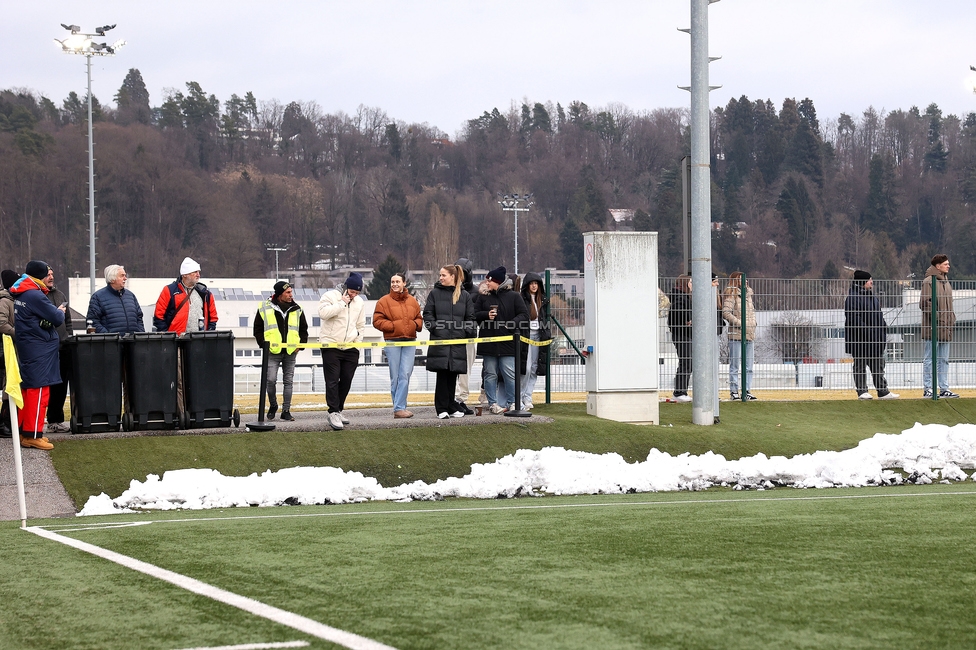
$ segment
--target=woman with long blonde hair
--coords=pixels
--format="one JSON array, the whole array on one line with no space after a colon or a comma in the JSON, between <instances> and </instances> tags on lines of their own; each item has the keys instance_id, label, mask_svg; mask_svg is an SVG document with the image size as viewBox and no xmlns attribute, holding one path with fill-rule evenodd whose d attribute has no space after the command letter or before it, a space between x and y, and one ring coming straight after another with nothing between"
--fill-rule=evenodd
<instances>
[{"instance_id":1,"label":"woman with long blonde hair","mask_svg":"<svg viewBox=\"0 0 976 650\"><path fill-rule=\"evenodd\" d=\"M423 312L423 321L431 340L464 339L475 337L476 329L472 300L470 294L462 288L464 272L460 265L444 265L439 272L439 278L427 297ZM467 372L466 345L454 344L429 346L426 367L428 371L436 373L435 396L435 410L438 418L463 417L464 412L454 398L454 392L458 376Z\"/></svg>"},{"instance_id":2,"label":"woman with long blonde hair","mask_svg":"<svg viewBox=\"0 0 976 650\"><path fill-rule=\"evenodd\" d=\"M728 336L729 342L729 375L730 397L733 401L740 399L740 365L742 354L743 329L742 324L742 272L736 271L730 274L729 283L725 289L722 309L724 318L729 324ZM753 290L746 282L745 295L745 327L746 353L745 365L746 369L746 383L743 389L749 402L757 399L750 391L753 384L754 340L756 328L756 320L753 302Z\"/></svg>"}]
</instances>

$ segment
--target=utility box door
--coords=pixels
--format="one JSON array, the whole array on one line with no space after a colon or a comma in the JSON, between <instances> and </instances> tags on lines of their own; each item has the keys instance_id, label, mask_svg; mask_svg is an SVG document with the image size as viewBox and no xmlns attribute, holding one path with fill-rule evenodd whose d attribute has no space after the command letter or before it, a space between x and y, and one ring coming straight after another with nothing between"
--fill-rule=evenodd
<instances>
[{"instance_id":1,"label":"utility box door","mask_svg":"<svg viewBox=\"0 0 976 650\"><path fill-rule=\"evenodd\" d=\"M618 391L656 391L659 386L658 297L658 236L656 232L584 232L585 316L586 345L593 348L586 362L587 392Z\"/></svg>"}]
</instances>

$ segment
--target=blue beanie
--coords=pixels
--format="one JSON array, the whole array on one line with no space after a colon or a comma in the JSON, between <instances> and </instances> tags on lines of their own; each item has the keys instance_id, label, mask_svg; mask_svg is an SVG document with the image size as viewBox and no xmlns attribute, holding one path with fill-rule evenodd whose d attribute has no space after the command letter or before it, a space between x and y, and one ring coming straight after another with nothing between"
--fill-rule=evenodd
<instances>
[{"instance_id":1,"label":"blue beanie","mask_svg":"<svg viewBox=\"0 0 976 650\"><path fill-rule=\"evenodd\" d=\"M349 276L345 282L345 288L349 290L362 291L363 289L363 279L361 275L352 271Z\"/></svg>"}]
</instances>

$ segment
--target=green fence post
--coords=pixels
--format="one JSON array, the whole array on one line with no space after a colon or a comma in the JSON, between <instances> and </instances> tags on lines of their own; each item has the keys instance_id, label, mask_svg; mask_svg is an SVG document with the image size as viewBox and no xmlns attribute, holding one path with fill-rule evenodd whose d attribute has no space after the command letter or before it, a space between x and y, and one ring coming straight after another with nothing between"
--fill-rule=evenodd
<instances>
[{"instance_id":1,"label":"green fence post","mask_svg":"<svg viewBox=\"0 0 976 650\"><path fill-rule=\"evenodd\" d=\"M547 369L545 381L546 393L546 404L551 404L551 384L552 362L552 344L548 348L546 357L547 361ZM547 268L545 271L545 294L551 302L551 271Z\"/></svg>"},{"instance_id":2,"label":"green fence post","mask_svg":"<svg viewBox=\"0 0 976 650\"><path fill-rule=\"evenodd\" d=\"M938 338L937 328L938 320L937 285L937 276L932 274L931 293L931 352L932 364L931 368L932 376L932 400L938 400L940 388L938 384L937 370L938 364L938 356L937 352Z\"/></svg>"},{"instance_id":3,"label":"green fence post","mask_svg":"<svg viewBox=\"0 0 976 650\"><path fill-rule=\"evenodd\" d=\"M744 271L740 277L740 361L741 383L742 389L740 395L740 399L743 403L748 401L748 392L746 358L747 343L746 336L746 318L747 314L746 303L746 286L747 276Z\"/></svg>"}]
</instances>

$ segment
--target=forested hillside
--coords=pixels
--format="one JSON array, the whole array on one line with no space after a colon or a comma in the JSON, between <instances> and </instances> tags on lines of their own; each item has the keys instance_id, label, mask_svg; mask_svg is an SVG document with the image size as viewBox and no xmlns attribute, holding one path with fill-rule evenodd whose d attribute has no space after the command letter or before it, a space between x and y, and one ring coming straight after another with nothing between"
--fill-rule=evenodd
<instances>
[{"instance_id":1,"label":"forested hillside","mask_svg":"<svg viewBox=\"0 0 976 650\"><path fill-rule=\"evenodd\" d=\"M533 192L535 205L519 222L519 270L582 267L581 231L614 228L608 209L635 209L634 228L661 232L661 274L680 272L680 159L689 149L686 109L662 108L640 113L620 105L592 109L579 100L566 105L528 102L505 108L489 107L453 136L427 124L408 124L363 105L354 115L323 113L316 103L257 99L250 93L219 100L192 81L154 107L138 70L132 69L109 106L94 99L98 267L121 262L132 276L170 276L185 254L199 260L209 276L266 276L275 266L269 246L286 247L280 266L306 268L317 260L374 267L390 255L411 268L432 268L463 255L485 268L513 262L511 217L497 206L498 193ZM934 252L947 252L953 263L952 276L976 278L976 114L944 117L937 106L818 118L812 99L754 100L744 97L714 110L712 136L714 251L718 271L742 270L765 277L842 277L845 267L870 268L876 277L899 278L923 272ZM22 266L30 258L43 258L64 273L87 275L87 98L73 93L59 103L25 90L0 91L0 256L3 266Z\"/></svg>"}]
</instances>

